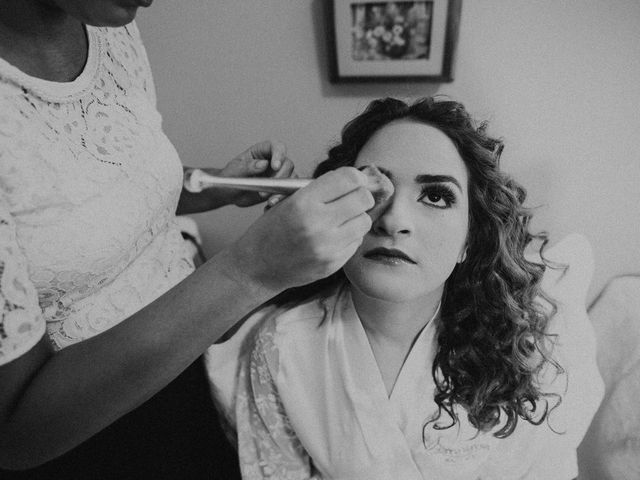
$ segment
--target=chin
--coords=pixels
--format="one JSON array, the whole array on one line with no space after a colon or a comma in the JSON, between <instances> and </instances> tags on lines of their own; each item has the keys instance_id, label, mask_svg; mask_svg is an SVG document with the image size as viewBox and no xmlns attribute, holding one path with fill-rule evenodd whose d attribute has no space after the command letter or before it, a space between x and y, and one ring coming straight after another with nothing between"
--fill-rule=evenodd
<instances>
[{"instance_id":1,"label":"chin","mask_svg":"<svg viewBox=\"0 0 640 480\"><path fill-rule=\"evenodd\" d=\"M97 12L87 12L83 15L78 15L78 16L82 22L95 27L122 27L132 22L135 18L139 7L132 7L112 6L114 7Z\"/></svg>"},{"instance_id":2,"label":"chin","mask_svg":"<svg viewBox=\"0 0 640 480\"><path fill-rule=\"evenodd\" d=\"M367 297L380 300L391 303L401 303L408 302L417 298L424 296L425 292L421 288L420 291L415 291L416 283L412 283L389 278L376 278L376 275L371 275L361 278L357 275L351 276L346 270L345 272L352 287Z\"/></svg>"},{"instance_id":3,"label":"chin","mask_svg":"<svg viewBox=\"0 0 640 480\"><path fill-rule=\"evenodd\" d=\"M405 291L396 291L388 289L363 289L358 286L352 285L353 289L354 287L368 298L377 300L391 304L402 304L411 302L419 297L419 295L413 295Z\"/></svg>"},{"instance_id":4,"label":"chin","mask_svg":"<svg viewBox=\"0 0 640 480\"><path fill-rule=\"evenodd\" d=\"M95 26L110 27L121 27L126 25L132 22L135 18L137 14L137 8L133 8L127 9L122 8L114 12L108 17L103 19L102 24Z\"/></svg>"},{"instance_id":5,"label":"chin","mask_svg":"<svg viewBox=\"0 0 640 480\"><path fill-rule=\"evenodd\" d=\"M441 298L447 276L432 274L428 276L423 272L416 272L411 269L379 268L371 267L354 259L348 262L343 268L344 273L353 289L370 298L392 303L408 303L416 301L422 301L426 298Z\"/></svg>"}]
</instances>

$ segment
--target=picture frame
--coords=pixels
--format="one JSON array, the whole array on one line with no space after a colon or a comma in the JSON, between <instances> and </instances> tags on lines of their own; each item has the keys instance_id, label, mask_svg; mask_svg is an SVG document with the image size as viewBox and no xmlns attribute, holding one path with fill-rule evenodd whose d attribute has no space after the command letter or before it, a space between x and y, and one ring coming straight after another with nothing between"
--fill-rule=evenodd
<instances>
[{"instance_id":1,"label":"picture frame","mask_svg":"<svg viewBox=\"0 0 640 480\"><path fill-rule=\"evenodd\" d=\"M435 82L453 82L455 52L458 38L462 0L427 0L405 1L357 0L326 0L328 7L327 15L330 64L329 74L331 83L356 82L418 81Z\"/></svg>"}]
</instances>

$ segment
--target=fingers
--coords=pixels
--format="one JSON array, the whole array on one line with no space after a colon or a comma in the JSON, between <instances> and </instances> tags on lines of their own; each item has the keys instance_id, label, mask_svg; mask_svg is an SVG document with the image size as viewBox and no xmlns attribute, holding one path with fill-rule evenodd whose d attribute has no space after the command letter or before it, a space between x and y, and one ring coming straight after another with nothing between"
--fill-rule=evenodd
<instances>
[{"instance_id":1,"label":"fingers","mask_svg":"<svg viewBox=\"0 0 640 480\"><path fill-rule=\"evenodd\" d=\"M353 167L342 167L338 169L328 172L314 181L308 186L299 192L306 191L305 193L316 198L324 203L331 203L350 193L367 185L367 176Z\"/></svg>"},{"instance_id":2,"label":"fingers","mask_svg":"<svg viewBox=\"0 0 640 480\"><path fill-rule=\"evenodd\" d=\"M263 141L252 146L249 150L250 156L257 161L262 160L267 160L266 164L261 162L260 166L264 172L269 166L273 171L279 171L283 166L287 158L286 155L286 147L282 142L276 141Z\"/></svg>"},{"instance_id":3,"label":"fingers","mask_svg":"<svg viewBox=\"0 0 640 480\"><path fill-rule=\"evenodd\" d=\"M342 224L340 228L345 240L346 248L350 248L355 245L353 253L361 243L365 235L371 230L372 224L371 217L365 213L361 213L361 214L351 218Z\"/></svg>"},{"instance_id":4,"label":"fingers","mask_svg":"<svg viewBox=\"0 0 640 480\"><path fill-rule=\"evenodd\" d=\"M293 161L286 156L286 148L283 143L276 141L265 141L254 145L249 150L251 157L255 159L251 163L249 174L254 176L265 175L275 178L289 178L293 176L295 167ZM267 198L270 194L259 194L263 198Z\"/></svg>"},{"instance_id":5,"label":"fingers","mask_svg":"<svg viewBox=\"0 0 640 480\"><path fill-rule=\"evenodd\" d=\"M276 141L269 142L271 151L270 154L270 166L273 171L278 172L282 167L285 162L286 158L286 148L284 144L280 142Z\"/></svg>"},{"instance_id":6,"label":"fingers","mask_svg":"<svg viewBox=\"0 0 640 480\"><path fill-rule=\"evenodd\" d=\"M373 208L375 204L375 200L372 194L366 186L367 181L358 170L350 167L346 167L329 172L294 194L291 199L293 208L297 210L297 214L302 215L314 211L322 212L323 218L318 221L330 221L337 225L341 225L359 216ZM288 197L281 195L271 195L265 207L265 212ZM365 233L371 228L369 224Z\"/></svg>"},{"instance_id":7,"label":"fingers","mask_svg":"<svg viewBox=\"0 0 640 480\"><path fill-rule=\"evenodd\" d=\"M287 157L285 157L280 160L280 168L278 169L275 168L273 162L273 158L271 164L271 168L274 172L270 175L275 178L289 178L294 176L294 169L295 167L293 161Z\"/></svg>"},{"instance_id":8,"label":"fingers","mask_svg":"<svg viewBox=\"0 0 640 480\"><path fill-rule=\"evenodd\" d=\"M355 252L372 225L371 217L365 212L374 205L373 197L365 185L366 181L357 170L350 168L327 175L283 200L264 214L233 247L241 258L250 257L258 260L243 263L251 274L270 289L278 290L308 283L332 274L345 264Z\"/></svg>"},{"instance_id":9,"label":"fingers","mask_svg":"<svg viewBox=\"0 0 640 480\"><path fill-rule=\"evenodd\" d=\"M307 202L324 204L324 210L326 214L334 219L340 225L362 214L374 206L375 201L370 191L366 188L367 180L366 175L352 167L344 167L325 174L294 195L306 196L301 202L303 208L307 208Z\"/></svg>"},{"instance_id":10,"label":"fingers","mask_svg":"<svg viewBox=\"0 0 640 480\"><path fill-rule=\"evenodd\" d=\"M323 272L319 279L329 275L340 269L354 254L362 243L364 237L371 228L371 219L367 214L363 213L338 226L328 223L322 226L323 228L309 236L307 241L309 245L313 245L313 252L306 261L310 264L316 262ZM311 229L308 233L314 232Z\"/></svg>"},{"instance_id":11,"label":"fingers","mask_svg":"<svg viewBox=\"0 0 640 480\"><path fill-rule=\"evenodd\" d=\"M264 210L266 211L272 208L286 197L286 196L281 194L277 194L275 195L271 195L268 199L265 205Z\"/></svg>"},{"instance_id":12,"label":"fingers","mask_svg":"<svg viewBox=\"0 0 640 480\"><path fill-rule=\"evenodd\" d=\"M258 175L262 173L268 169L269 165L269 160L261 159L252 161L249 165L249 170L247 173L250 175Z\"/></svg>"},{"instance_id":13,"label":"fingers","mask_svg":"<svg viewBox=\"0 0 640 480\"><path fill-rule=\"evenodd\" d=\"M358 187L342 197L327 204L327 210L329 214L334 215L341 224L347 223L355 218L359 217L374 206L375 202L370 191L364 187Z\"/></svg>"},{"instance_id":14,"label":"fingers","mask_svg":"<svg viewBox=\"0 0 640 480\"><path fill-rule=\"evenodd\" d=\"M268 172L268 176L275 178L293 178L297 177L294 172L294 164L290 159L285 157L280 163L280 169L276 171L277 170L272 170ZM272 204L266 206L269 208L273 206L285 196L281 195L272 195L271 193L261 192L260 197L264 199L269 198Z\"/></svg>"}]
</instances>

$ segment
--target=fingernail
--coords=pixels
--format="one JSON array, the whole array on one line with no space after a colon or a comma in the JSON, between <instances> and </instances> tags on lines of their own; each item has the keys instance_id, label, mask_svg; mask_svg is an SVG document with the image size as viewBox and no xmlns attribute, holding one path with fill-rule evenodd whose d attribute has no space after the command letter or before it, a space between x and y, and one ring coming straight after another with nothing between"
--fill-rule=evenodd
<instances>
[{"instance_id":1,"label":"fingernail","mask_svg":"<svg viewBox=\"0 0 640 480\"><path fill-rule=\"evenodd\" d=\"M272 167L274 170L278 170L281 166L281 162L279 159L276 159L272 160Z\"/></svg>"},{"instance_id":2,"label":"fingernail","mask_svg":"<svg viewBox=\"0 0 640 480\"><path fill-rule=\"evenodd\" d=\"M270 197L267 202L270 206L272 206L278 203L283 197L280 195L274 195Z\"/></svg>"},{"instance_id":3,"label":"fingernail","mask_svg":"<svg viewBox=\"0 0 640 480\"><path fill-rule=\"evenodd\" d=\"M258 169L262 170L268 167L269 162L266 160L260 160L255 163L255 168Z\"/></svg>"}]
</instances>

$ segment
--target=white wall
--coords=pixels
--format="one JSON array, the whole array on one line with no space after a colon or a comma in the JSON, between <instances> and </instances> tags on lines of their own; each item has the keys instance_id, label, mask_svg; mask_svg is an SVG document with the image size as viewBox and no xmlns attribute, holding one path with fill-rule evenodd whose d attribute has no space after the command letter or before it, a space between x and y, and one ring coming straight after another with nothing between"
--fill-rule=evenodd
<instances>
[{"instance_id":1,"label":"white wall","mask_svg":"<svg viewBox=\"0 0 640 480\"><path fill-rule=\"evenodd\" d=\"M251 144L270 137L286 142L301 174L308 175L334 140L343 124L361 111L371 99L387 95L408 98L443 93L463 102L478 119L490 119L492 133L506 139L503 167L529 188L530 205L540 205L534 228L550 231L553 241L574 230L589 236L596 254L596 274L591 291L591 298L612 275L640 270L640 73L640 2L633 0L464 0L454 82L449 84L412 83L402 84L335 85L328 83L323 0L194 0L186 1L158 0L149 10L140 12L138 20L154 70L167 135L173 140L185 164L219 166ZM232 207L197 216L209 255L233 241L262 210L258 207L244 211Z\"/></svg>"}]
</instances>

